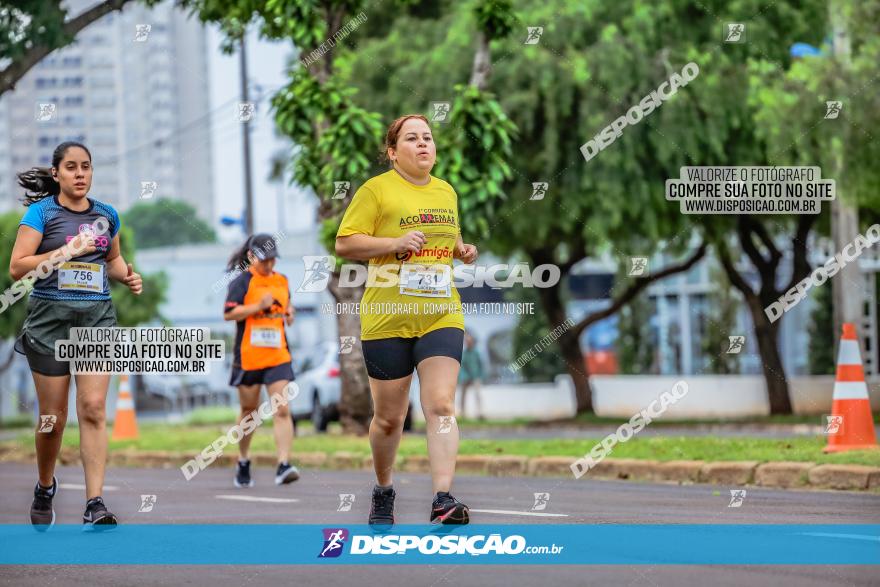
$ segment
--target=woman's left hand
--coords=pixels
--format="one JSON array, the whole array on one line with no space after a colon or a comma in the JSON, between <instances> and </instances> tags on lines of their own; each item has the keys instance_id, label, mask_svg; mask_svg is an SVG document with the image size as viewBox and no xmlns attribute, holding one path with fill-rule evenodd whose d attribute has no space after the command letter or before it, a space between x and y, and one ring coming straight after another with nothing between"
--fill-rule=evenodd
<instances>
[{"instance_id":1,"label":"woman's left hand","mask_svg":"<svg viewBox=\"0 0 880 587\"><path fill-rule=\"evenodd\" d=\"M127 266L128 272L122 282L128 287L133 294L140 295L142 292L143 287L141 275L133 271L133 267L130 262Z\"/></svg>"},{"instance_id":2,"label":"woman's left hand","mask_svg":"<svg viewBox=\"0 0 880 587\"><path fill-rule=\"evenodd\" d=\"M470 264L476 261L478 255L478 251L476 246L472 244L467 244L463 243L456 251L456 257L466 264Z\"/></svg>"},{"instance_id":3,"label":"woman's left hand","mask_svg":"<svg viewBox=\"0 0 880 587\"><path fill-rule=\"evenodd\" d=\"M292 306L288 306L288 307L285 312L285 322L288 326L292 324L294 320L294 310Z\"/></svg>"}]
</instances>

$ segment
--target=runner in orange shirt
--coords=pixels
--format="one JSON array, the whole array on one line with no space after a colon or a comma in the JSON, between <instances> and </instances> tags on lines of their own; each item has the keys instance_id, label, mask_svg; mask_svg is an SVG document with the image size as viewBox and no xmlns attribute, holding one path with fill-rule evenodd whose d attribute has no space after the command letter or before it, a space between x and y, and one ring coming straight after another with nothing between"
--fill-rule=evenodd
<instances>
[{"instance_id":1,"label":"runner in orange shirt","mask_svg":"<svg viewBox=\"0 0 880 587\"><path fill-rule=\"evenodd\" d=\"M291 483L299 478L299 470L289 462L290 450L293 438L293 428L285 389L294 378L287 338L284 327L293 323L294 314L287 277L273 270L278 255L276 242L269 234L257 234L248 238L246 242L231 258L227 267L229 271L239 270L244 271L229 284L223 319L236 321L236 333L233 364L230 384L238 387L241 409L237 424L258 408L261 388L264 384L270 396L277 395L283 399L274 414L274 432L278 462L275 480L276 485ZM245 434L239 443L240 456L234 480L235 487L252 487L254 483L251 477L248 453L252 434Z\"/></svg>"}]
</instances>

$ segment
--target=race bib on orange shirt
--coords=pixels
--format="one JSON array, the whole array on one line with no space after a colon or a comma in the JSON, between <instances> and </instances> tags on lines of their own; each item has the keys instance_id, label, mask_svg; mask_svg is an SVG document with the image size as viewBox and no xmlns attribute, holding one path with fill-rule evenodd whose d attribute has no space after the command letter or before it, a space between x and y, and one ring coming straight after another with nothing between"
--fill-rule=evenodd
<instances>
[{"instance_id":1,"label":"race bib on orange shirt","mask_svg":"<svg viewBox=\"0 0 880 587\"><path fill-rule=\"evenodd\" d=\"M252 326L250 336L251 345L255 347L276 348L280 348L282 343L282 329L275 327Z\"/></svg>"}]
</instances>

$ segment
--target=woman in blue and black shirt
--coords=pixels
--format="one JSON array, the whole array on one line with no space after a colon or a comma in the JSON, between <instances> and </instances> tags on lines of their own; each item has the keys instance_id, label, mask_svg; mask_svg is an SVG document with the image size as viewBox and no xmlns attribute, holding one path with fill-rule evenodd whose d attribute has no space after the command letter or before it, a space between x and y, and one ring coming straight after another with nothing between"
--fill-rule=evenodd
<instances>
[{"instance_id":1,"label":"woman in blue and black shirt","mask_svg":"<svg viewBox=\"0 0 880 587\"><path fill-rule=\"evenodd\" d=\"M40 418L35 439L39 477L31 510L31 520L37 530L45 530L55 522L55 514L52 505L58 486L54 471L66 420L70 376L69 363L55 360L55 340L68 339L71 327L116 327L116 315L110 296L109 279L126 284L135 295L142 292L142 279L121 256L118 232L120 225L119 216L112 206L87 197L92 181L93 170L90 152L83 144L65 141L54 150L51 169L34 168L18 175L19 184L26 190L26 212L21 220L11 257L10 272L13 279L33 278L33 286L27 306L27 316L15 349L26 355L32 372L38 397ZM117 519L104 505L102 497L107 448L105 424L106 400L110 374L75 374L77 406L80 433L80 451L85 473L87 503L83 519L86 529L109 529L115 527ZM27 289L15 285L11 288L13 301Z\"/></svg>"}]
</instances>

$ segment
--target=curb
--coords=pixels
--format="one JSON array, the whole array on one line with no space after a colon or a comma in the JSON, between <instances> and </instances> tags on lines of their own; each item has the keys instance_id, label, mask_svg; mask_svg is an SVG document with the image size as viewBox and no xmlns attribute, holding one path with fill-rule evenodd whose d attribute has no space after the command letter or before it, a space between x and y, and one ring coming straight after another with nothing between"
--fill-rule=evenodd
<instances>
[{"instance_id":1,"label":"curb","mask_svg":"<svg viewBox=\"0 0 880 587\"><path fill-rule=\"evenodd\" d=\"M786 461L762 463L755 461L737 461L711 462L682 460L661 462L650 460L605 458L585 474L584 478L644 481L685 484L706 484L740 486L752 484L763 487L785 489L880 490L880 468L861 465L825 464ZM573 477L571 467L575 457L547 456L531 458L519 455L459 455L455 471L460 474L488 475L498 477ZM372 456L340 451L332 454L320 452L294 453L292 459L299 467L338 470L373 470ZM126 449L114 451L108 455L108 466L131 466L170 469L181 467L193 455L160 451L138 451ZM402 472L429 473L429 461L426 455L413 455L398 458L397 465ZM0 448L0 462L35 462L34 450L17 450L8 446ZM74 465L80 462L79 450L62 446L58 459L62 465ZM274 453L252 453L251 459L256 466L275 466L276 460ZM232 467L237 459L236 454L225 454L217 458L213 465Z\"/></svg>"},{"instance_id":2,"label":"curb","mask_svg":"<svg viewBox=\"0 0 880 587\"><path fill-rule=\"evenodd\" d=\"M753 479L753 475L759 463L756 461L746 461L744 462L723 462L707 463L700 469L699 480L704 483L727 485L745 485L751 483Z\"/></svg>"},{"instance_id":3,"label":"curb","mask_svg":"<svg viewBox=\"0 0 880 587\"><path fill-rule=\"evenodd\" d=\"M815 467L815 463L795 462L772 462L759 465L755 472L755 484L762 486L784 488L788 488L801 486L805 486L809 484L808 473L810 469Z\"/></svg>"},{"instance_id":4,"label":"curb","mask_svg":"<svg viewBox=\"0 0 880 587\"><path fill-rule=\"evenodd\" d=\"M811 485L817 485L834 489L869 489L869 482L873 481L873 487L880 487L880 469L865 466L853 465L838 465L827 464L814 467L808 471L808 478Z\"/></svg>"}]
</instances>

